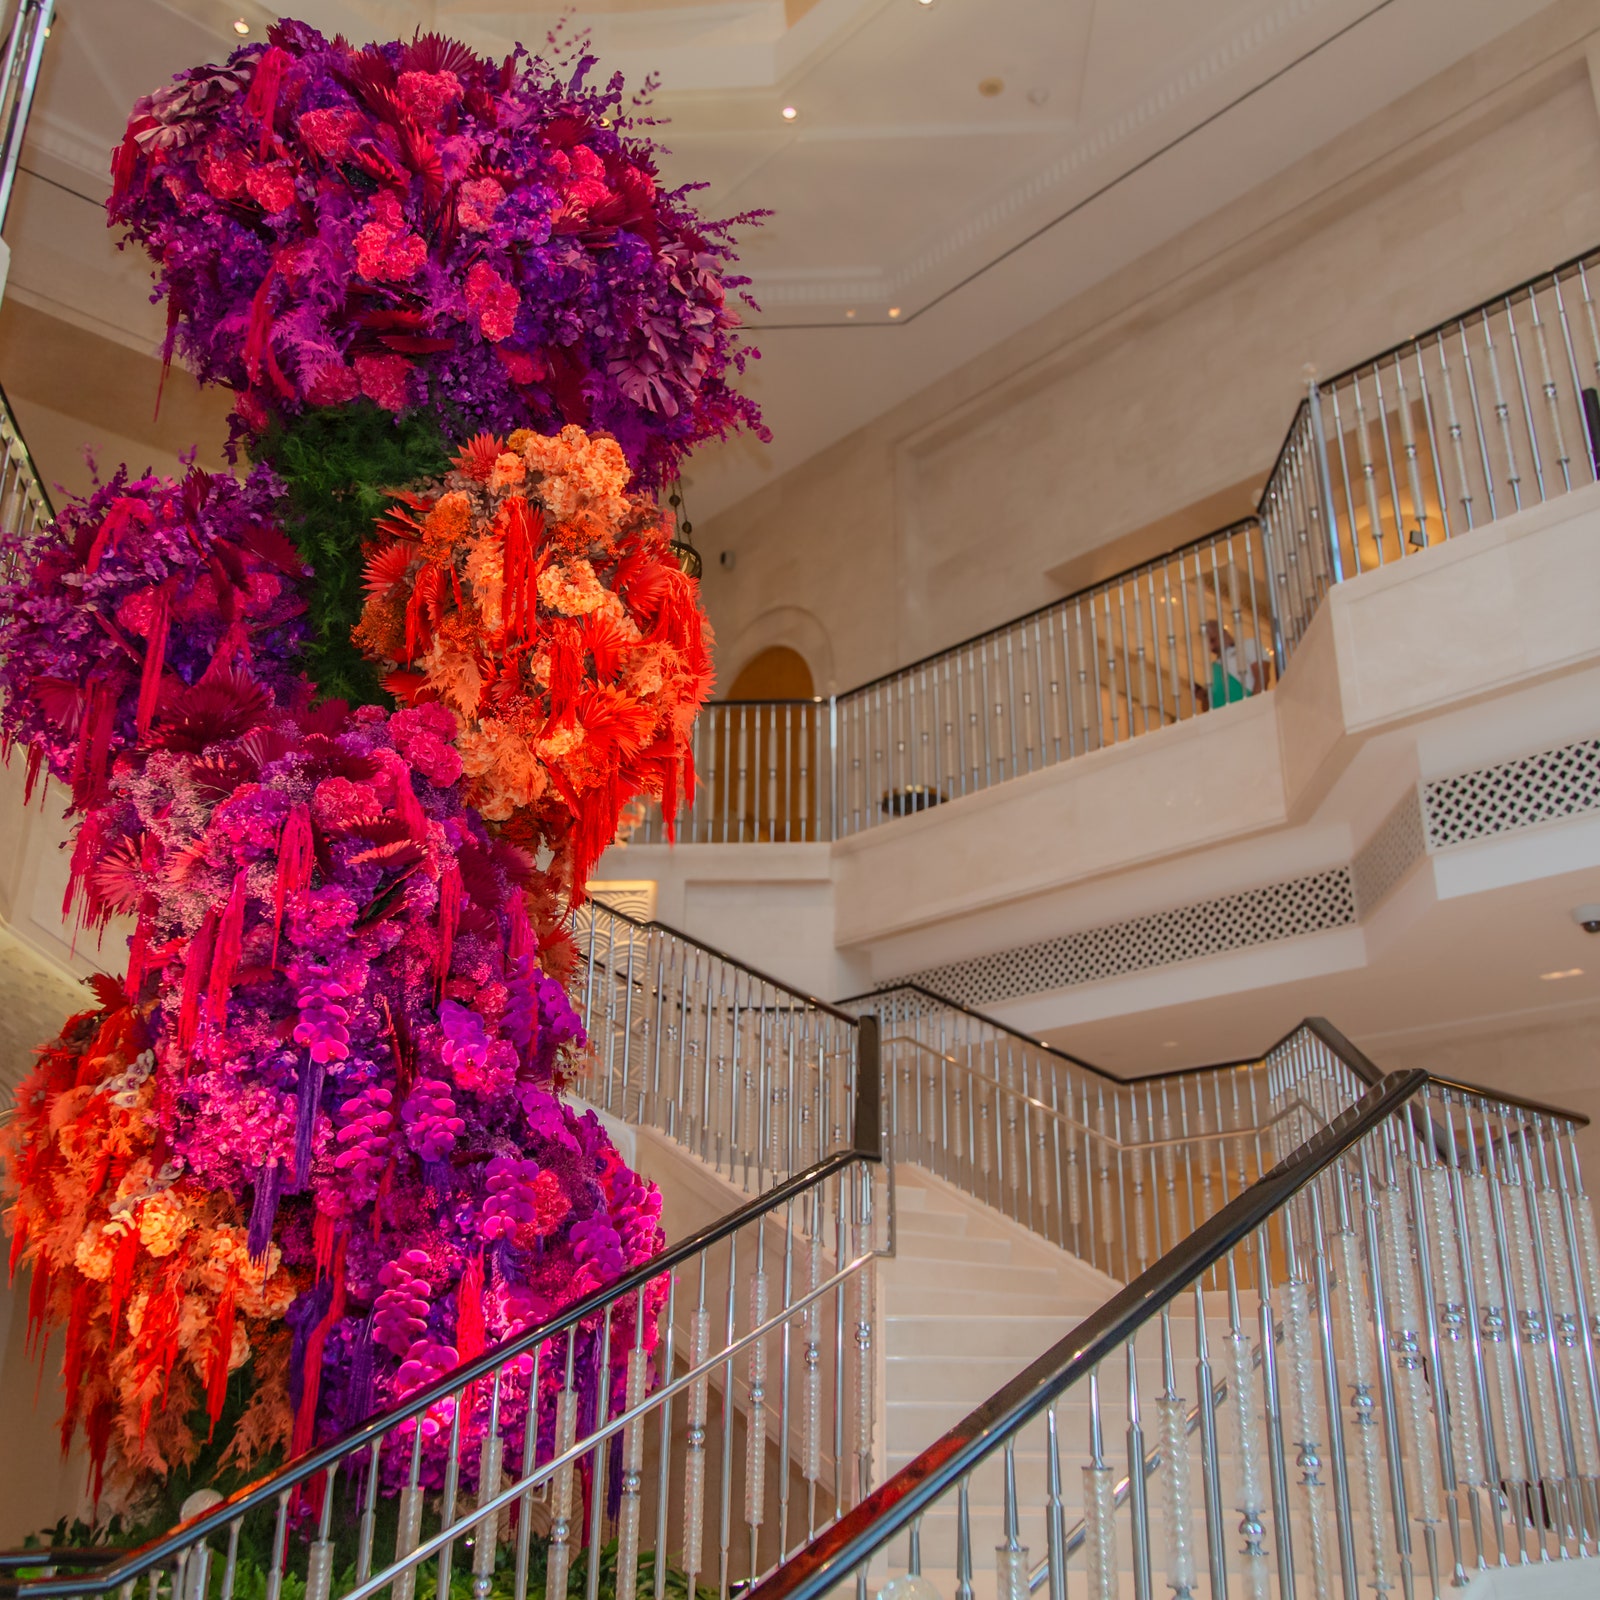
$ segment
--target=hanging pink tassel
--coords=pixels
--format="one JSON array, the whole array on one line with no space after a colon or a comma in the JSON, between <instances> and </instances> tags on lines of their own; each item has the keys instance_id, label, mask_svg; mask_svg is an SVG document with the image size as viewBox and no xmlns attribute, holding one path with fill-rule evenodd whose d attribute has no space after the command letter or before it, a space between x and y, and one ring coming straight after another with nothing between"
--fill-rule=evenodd
<instances>
[{"instance_id":1,"label":"hanging pink tassel","mask_svg":"<svg viewBox=\"0 0 1600 1600\"><path fill-rule=\"evenodd\" d=\"M456 1348L460 1362L465 1363L482 1353L487 1343L483 1301L483 1264L481 1253L468 1262L460 1280L457 1297Z\"/></svg>"},{"instance_id":2,"label":"hanging pink tassel","mask_svg":"<svg viewBox=\"0 0 1600 1600\"><path fill-rule=\"evenodd\" d=\"M260 120L261 128L259 159L266 160L273 140L273 125L282 79L291 57L281 48L273 44L262 56L245 102L245 113Z\"/></svg>"},{"instance_id":3,"label":"hanging pink tassel","mask_svg":"<svg viewBox=\"0 0 1600 1600\"><path fill-rule=\"evenodd\" d=\"M242 953L242 940L245 914L246 872L241 868L237 874L217 928L206 1000L207 1016L212 1025L220 1028L225 1022L228 996Z\"/></svg>"},{"instance_id":4,"label":"hanging pink tassel","mask_svg":"<svg viewBox=\"0 0 1600 1600\"><path fill-rule=\"evenodd\" d=\"M458 862L452 857L441 875L439 901L439 942L435 968L441 994L450 969L454 938L459 922L462 898L462 882Z\"/></svg>"},{"instance_id":5,"label":"hanging pink tassel","mask_svg":"<svg viewBox=\"0 0 1600 1600\"><path fill-rule=\"evenodd\" d=\"M148 734L157 702L170 632L170 596L164 586L156 591L154 609L146 639L146 648L136 709L136 729L141 738Z\"/></svg>"},{"instance_id":6,"label":"hanging pink tassel","mask_svg":"<svg viewBox=\"0 0 1600 1600\"><path fill-rule=\"evenodd\" d=\"M314 842L308 805L302 802L292 806L280 835L277 874L274 892L274 923L272 963L277 964L282 922L287 898L290 893L309 886L314 858Z\"/></svg>"},{"instance_id":7,"label":"hanging pink tassel","mask_svg":"<svg viewBox=\"0 0 1600 1600\"><path fill-rule=\"evenodd\" d=\"M216 911L207 912L187 952L181 998L177 1041L180 1052L186 1057L193 1044L198 1028L201 999L208 970L217 921Z\"/></svg>"}]
</instances>

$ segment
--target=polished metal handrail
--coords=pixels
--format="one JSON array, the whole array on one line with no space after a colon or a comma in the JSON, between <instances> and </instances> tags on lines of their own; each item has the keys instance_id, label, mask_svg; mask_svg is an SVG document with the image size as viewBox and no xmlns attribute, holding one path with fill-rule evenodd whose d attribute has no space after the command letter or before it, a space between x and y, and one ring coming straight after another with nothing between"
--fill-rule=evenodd
<instances>
[{"instance_id":1,"label":"polished metal handrail","mask_svg":"<svg viewBox=\"0 0 1600 1600\"><path fill-rule=\"evenodd\" d=\"M1069 1387L1081 1381L1220 1262L1314 1180L1427 1087L1428 1073L1412 1069L1391 1075L1219 1211L1177 1247L1114 1296L776 1572L756 1586L748 1600L817 1600L904 1530L1030 1421L1042 1415Z\"/></svg>"},{"instance_id":2,"label":"polished metal handrail","mask_svg":"<svg viewBox=\"0 0 1600 1600\"><path fill-rule=\"evenodd\" d=\"M122 1553L91 1576L49 1577L19 1582L14 1593L30 1599L112 1593L146 1573L166 1568L213 1537L233 1538L246 1515L287 1504L289 1495L341 1465L346 1465L396 1438L403 1425L420 1420L441 1405L453 1406L475 1386L499 1380L520 1361L600 1317L608 1324L615 1307L642 1304L647 1292L682 1267L703 1262L715 1248L784 1213L862 1163L878 1164L882 1158L877 1024L870 1016L855 1022L859 1044L855 1113L850 1146L831 1155L701 1229L619 1279L596 1290L538 1326L477 1356L347 1433L232 1493L221 1503L138 1549ZM407 1552L406 1570L466 1535L488 1515L512 1504L628 1427L646 1408L641 1403L604 1420L551 1459L528 1468L512 1487L486 1497ZM750 1331L729 1339L725 1348L663 1384L647 1401L655 1408L763 1338L770 1329L764 1317ZM780 1326L844 1283L875 1253L869 1242L865 1254L853 1260L837 1259L833 1275L786 1301L771 1325ZM389 1570L349 1591L356 1598L393 1580ZM33 1552L33 1566L69 1559L68 1552Z\"/></svg>"}]
</instances>

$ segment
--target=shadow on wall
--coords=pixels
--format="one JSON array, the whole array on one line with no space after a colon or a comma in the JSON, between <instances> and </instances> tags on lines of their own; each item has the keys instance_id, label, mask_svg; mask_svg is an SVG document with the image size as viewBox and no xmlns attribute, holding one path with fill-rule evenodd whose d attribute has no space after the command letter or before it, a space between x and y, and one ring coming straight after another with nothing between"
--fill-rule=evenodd
<instances>
[{"instance_id":1,"label":"shadow on wall","mask_svg":"<svg viewBox=\"0 0 1600 1600\"><path fill-rule=\"evenodd\" d=\"M43 1350L43 1379L39 1352L27 1350L27 1318L30 1277L21 1272L9 1285L0 1278L0 1442L0 1548L17 1548L28 1534L52 1528L62 1516L72 1516L84 1508L88 1464L79 1438L66 1456L61 1453L58 1424L61 1408L60 1375L64 1351L59 1333Z\"/></svg>"}]
</instances>

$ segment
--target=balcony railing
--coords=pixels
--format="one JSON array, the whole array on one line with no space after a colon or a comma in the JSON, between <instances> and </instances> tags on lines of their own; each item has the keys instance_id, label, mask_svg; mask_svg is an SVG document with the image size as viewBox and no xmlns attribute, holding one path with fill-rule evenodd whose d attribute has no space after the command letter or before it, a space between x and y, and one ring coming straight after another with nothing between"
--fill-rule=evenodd
<instances>
[{"instance_id":1,"label":"balcony railing","mask_svg":"<svg viewBox=\"0 0 1600 1600\"><path fill-rule=\"evenodd\" d=\"M1455 535L1600 480L1600 319L1593 293L1600 252L1591 252L1512 289L1332 378L1310 384L1271 472L1254 516L846 693L815 701L717 703L705 709L696 728L697 797L679 821L678 837L692 843L802 842L843 838L1253 696L1275 685L1332 585L1415 555ZM660 813L650 809L632 837L643 844L665 837Z\"/></svg>"}]
</instances>

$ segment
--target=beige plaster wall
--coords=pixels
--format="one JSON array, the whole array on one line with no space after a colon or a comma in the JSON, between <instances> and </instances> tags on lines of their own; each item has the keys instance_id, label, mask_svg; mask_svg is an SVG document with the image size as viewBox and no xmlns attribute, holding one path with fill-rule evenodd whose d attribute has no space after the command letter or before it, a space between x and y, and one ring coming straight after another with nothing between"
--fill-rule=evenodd
<instances>
[{"instance_id":1,"label":"beige plaster wall","mask_svg":"<svg viewBox=\"0 0 1600 1600\"><path fill-rule=\"evenodd\" d=\"M820 691L851 686L1061 593L1050 569L1083 570L1087 555L1205 499L1245 494L1264 481L1302 389L1306 362L1327 374L1600 241L1600 121L1584 42L1600 25L1600 4L1574 3L1552 8L1491 52L1470 58L1167 246L705 524L706 600L721 643L724 682L757 650L779 641L828 658L814 663ZM805 616L813 644L800 643L795 617Z\"/></svg>"}]
</instances>

